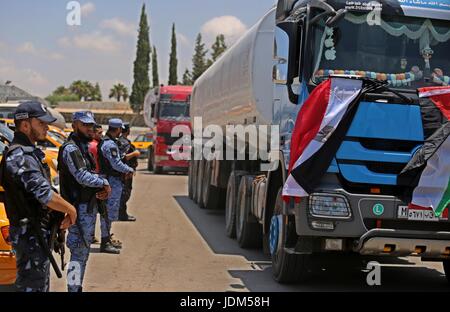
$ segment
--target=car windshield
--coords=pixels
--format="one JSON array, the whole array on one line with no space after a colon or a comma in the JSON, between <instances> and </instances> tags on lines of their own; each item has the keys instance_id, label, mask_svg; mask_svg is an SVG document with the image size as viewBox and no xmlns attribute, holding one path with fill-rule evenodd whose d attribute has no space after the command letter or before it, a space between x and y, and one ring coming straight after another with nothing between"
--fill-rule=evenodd
<instances>
[{"instance_id":1,"label":"car windshield","mask_svg":"<svg viewBox=\"0 0 450 312\"><path fill-rule=\"evenodd\" d=\"M136 137L135 142L152 142L152 139L147 135L141 134Z\"/></svg>"},{"instance_id":2,"label":"car windshield","mask_svg":"<svg viewBox=\"0 0 450 312\"><path fill-rule=\"evenodd\" d=\"M369 14L359 13L347 13L344 19L333 28L326 27L323 20L315 25L313 32L315 56L312 82L316 84L330 75L354 75L386 81L392 86L401 89L414 89L425 86L437 86L448 85L450 81L450 21L433 20L429 19L399 16L382 16L375 22Z\"/></svg>"},{"instance_id":3,"label":"car windshield","mask_svg":"<svg viewBox=\"0 0 450 312\"><path fill-rule=\"evenodd\" d=\"M51 138L57 142L62 145L63 143L64 145L65 139L61 135L56 132L52 131L48 131L47 133Z\"/></svg>"},{"instance_id":4,"label":"car windshield","mask_svg":"<svg viewBox=\"0 0 450 312\"><path fill-rule=\"evenodd\" d=\"M189 117L189 104L186 102L161 101L161 105L160 118L176 118L183 117L181 118Z\"/></svg>"},{"instance_id":5,"label":"car windshield","mask_svg":"<svg viewBox=\"0 0 450 312\"><path fill-rule=\"evenodd\" d=\"M3 155L4 151L6 147L6 145L2 142L0 140L0 155Z\"/></svg>"},{"instance_id":6,"label":"car windshield","mask_svg":"<svg viewBox=\"0 0 450 312\"><path fill-rule=\"evenodd\" d=\"M8 142L12 142L14 136L14 132L4 124L0 123L0 132L3 137L5 137Z\"/></svg>"},{"instance_id":7,"label":"car windshield","mask_svg":"<svg viewBox=\"0 0 450 312\"><path fill-rule=\"evenodd\" d=\"M14 118L14 114L16 110L16 107L0 107L0 118L5 118L12 119Z\"/></svg>"}]
</instances>

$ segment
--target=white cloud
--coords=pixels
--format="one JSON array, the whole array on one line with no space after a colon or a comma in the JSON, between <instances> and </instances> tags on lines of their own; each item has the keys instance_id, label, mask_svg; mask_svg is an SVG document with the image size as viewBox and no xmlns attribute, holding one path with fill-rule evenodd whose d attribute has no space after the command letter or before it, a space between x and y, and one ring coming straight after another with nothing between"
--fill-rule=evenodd
<instances>
[{"instance_id":1,"label":"white cloud","mask_svg":"<svg viewBox=\"0 0 450 312\"><path fill-rule=\"evenodd\" d=\"M219 17L216 17L206 22L201 28L201 32L204 37L204 41L209 45L212 43L217 35L222 34L225 36L226 42L230 45L237 41L247 30L247 26L235 16L223 16Z\"/></svg>"},{"instance_id":2,"label":"white cloud","mask_svg":"<svg viewBox=\"0 0 450 312\"><path fill-rule=\"evenodd\" d=\"M29 42L25 42L17 48L17 52L22 53L26 53L33 54L33 55L37 54L37 50L34 46L33 43Z\"/></svg>"},{"instance_id":3,"label":"white cloud","mask_svg":"<svg viewBox=\"0 0 450 312\"><path fill-rule=\"evenodd\" d=\"M136 36L137 32L136 26L133 23L125 21L119 18L111 18L113 19L108 19L104 20L100 23L100 27L106 29L110 29L121 35L128 36Z\"/></svg>"},{"instance_id":4,"label":"white cloud","mask_svg":"<svg viewBox=\"0 0 450 312\"><path fill-rule=\"evenodd\" d=\"M67 37L63 37L59 39L58 42L59 45L66 48L71 46L71 42L69 38Z\"/></svg>"},{"instance_id":5,"label":"white cloud","mask_svg":"<svg viewBox=\"0 0 450 312\"><path fill-rule=\"evenodd\" d=\"M176 36L177 36L177 40L183 45L189 47L193 46L192 45L189 39L188 38L188 37L181 33L177 33Z\"/></svg>"},{"instance_id":6,"label":"white cloud","mask_svg":"<svg viewBox=\"0 0 450 312\"><path fill-rule=\"evenodd\" d=\"M121 46L118 40L113 37L109 35L105 35L100 32L96 31L96 32L78 35L74 36L73 38L63 37L58 40L58 43L62 46L66 48L72 47L76 47L80 49L97 51L98 52L116 52L120 50Z\"/></svg>"},{"instance_id":7,"label":"white cloud","mask_svg":"<svg viewBox=\"0 0 450 312\"><path fill-rule=\"evenodd\" d=\"M47 78L39 72L30 68L21 68L11 61L0 57L0 78L3 80L11 80L13 84L33 94L40 96L45 96L46 94L39 91L41 90L50 88L50 84Z\"/></svg>"},{"instance_id":8,"label":"white cloud","mask_svg":"<svg viewBox=\"0 0 450 312\"><path fill-rule=\"evenodd\" d=\"M89 2L81 6L81 12L82 16L87 16L94 12L95 10L95 5L91 2Z\"/></svg>"},{"instance_id":9,"label":"white cloud","mask_svg":"<svg viewBox=\"0 0 450 312\"><path fill-rule=\"evenodd\" d=\"M52 60L61 60L65 58L62 54L55 52L50 52L45 49L40 49L36 48L32 42L25 42L19 46L16 50L20 53L29 54L37 57L44 58Z\"/></svg>"}]
</instances>

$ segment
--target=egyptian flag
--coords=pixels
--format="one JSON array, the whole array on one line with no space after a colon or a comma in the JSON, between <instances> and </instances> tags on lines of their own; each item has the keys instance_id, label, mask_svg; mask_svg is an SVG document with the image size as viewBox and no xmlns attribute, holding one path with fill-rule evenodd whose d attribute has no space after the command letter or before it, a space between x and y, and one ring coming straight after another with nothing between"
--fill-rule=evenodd
<instances>
[{"instance_id":1,"label":"egyptian flag","mask_svg":"<svg viewBox=\"0 0 450 312\"><path fill-rule=\"evenodd\" d=\"M286 201L291 197L296 197L298 202L299 197L308 196L319 185L321 178L326 172L330 165L350 126L357 109L363 88L363 80L333 77L325 81L314 89L299 111L292 136L290 155L289 174L283 188L283 197Z\"/></svg>"},{"instance_id":2,"label":"egyptian flag","mask_svg":"<svg viewBox=\"0 0 450 312\"><path fill-rule=\"evenodd\" d=\"M397 181L398 185L406 186L407 190L403 199L407 202L409 202L411 207L427 209L432 208L436 216L440 216L445 209L450 203L450 87L432 87L419 89L419 95L425 139L424 145L417 151L406 166L398 176Z\"/></svg>"}]
</instances>

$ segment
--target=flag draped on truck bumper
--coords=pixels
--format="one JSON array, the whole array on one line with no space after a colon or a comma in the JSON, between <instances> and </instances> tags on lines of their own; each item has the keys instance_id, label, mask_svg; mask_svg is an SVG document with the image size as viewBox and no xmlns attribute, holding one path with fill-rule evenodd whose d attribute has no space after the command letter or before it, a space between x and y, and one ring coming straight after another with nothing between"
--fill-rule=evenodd
<instances>
[{"instance_id":1,"label":"flag draped on truck bumper","mask_svg":"<svg viewBox=\"0 0 450 312\"><path fill-rule=\"evenodd\" d=\"M412 158L406 166L398 176L397 181L398 185L408 186L404 200L414 207L432 208L436 216L440 216L445 209L450 203L450 87L432 87L419 89L418 92L422 115L422 121L424 130L425 140L424 145L416 151Z\"/></svg>"},{"instance_id":2,"label":"flag draped on truck bumper","mask_svg":"<svg viewBox=\"0 0 450 312\"><path fill-rule=\"evenodd\" d=\"M304 197L311 193L319 183L321 178L328 168L347 132L355 115L363 89L364 81L355 79L333 77L325 81L314 89L299 111L292 136L290 155L289 174L283 188L283 197L286 201L289 197Z\"/></svg>"}]
</instances>

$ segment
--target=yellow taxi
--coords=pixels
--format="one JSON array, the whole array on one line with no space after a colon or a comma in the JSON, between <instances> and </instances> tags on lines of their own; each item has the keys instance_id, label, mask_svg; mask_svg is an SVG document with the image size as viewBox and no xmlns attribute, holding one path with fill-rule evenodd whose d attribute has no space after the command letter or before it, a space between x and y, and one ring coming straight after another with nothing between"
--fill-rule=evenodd
<instances>
[{"instance_id":1,"label":"yellow taxi","mask_svg":"<svg viewBox=\"0 0 450 312\"><path fill-rule=\"evenodd\" d=\"M0 285L10 285L14 283L16 278L16 262L11 243L9 235L9 220L7 219L6 212L3 202L4 198L4 190L0 185ZM0 140L0 160L1 160L3 152L6 146L7 145Z\"/></svg>"},{"instance_id":2,"label":"yellow taxi","mask_svg":"<svg viewBox=\"0 0 450 312\"><path fill-rule=\"evenodd\" d=\"M57 151L67 138L67 134L62 130L57 127L50 125L49 124L49 128L46 139L45 141L39 143L38 145L46 149ZM5 125L12 130L14 130L15 126L14 121L13 119L0 118L0 124L4 124Z\"/></svg>"},{"instance_id":3,"label":"yellow taxi","mask_svg":"<svg viewBox=\"0 0 450 312\"><path fill-rule=\"evenodd\" d=\"M136 138L132 141L132 145L141 153L141 157L147 157L148 155L149 148L153 143L153 134L151 133L141 133L136 136Z\"/></svg>"},{"instance_id":4,"label":"yellow taxi","mask_svg":"<svg viewBox=\"0 0 450 312\"><path fill-rule=\"evenodd\" d=\"M0 203L0 228L1 232L0 239L0 285L10 285L14 283L16 278L16 261L14 253L12 247L9 235L9 221L7 218L5 208L3 203Z\"/></svg>"}]
</instances>

